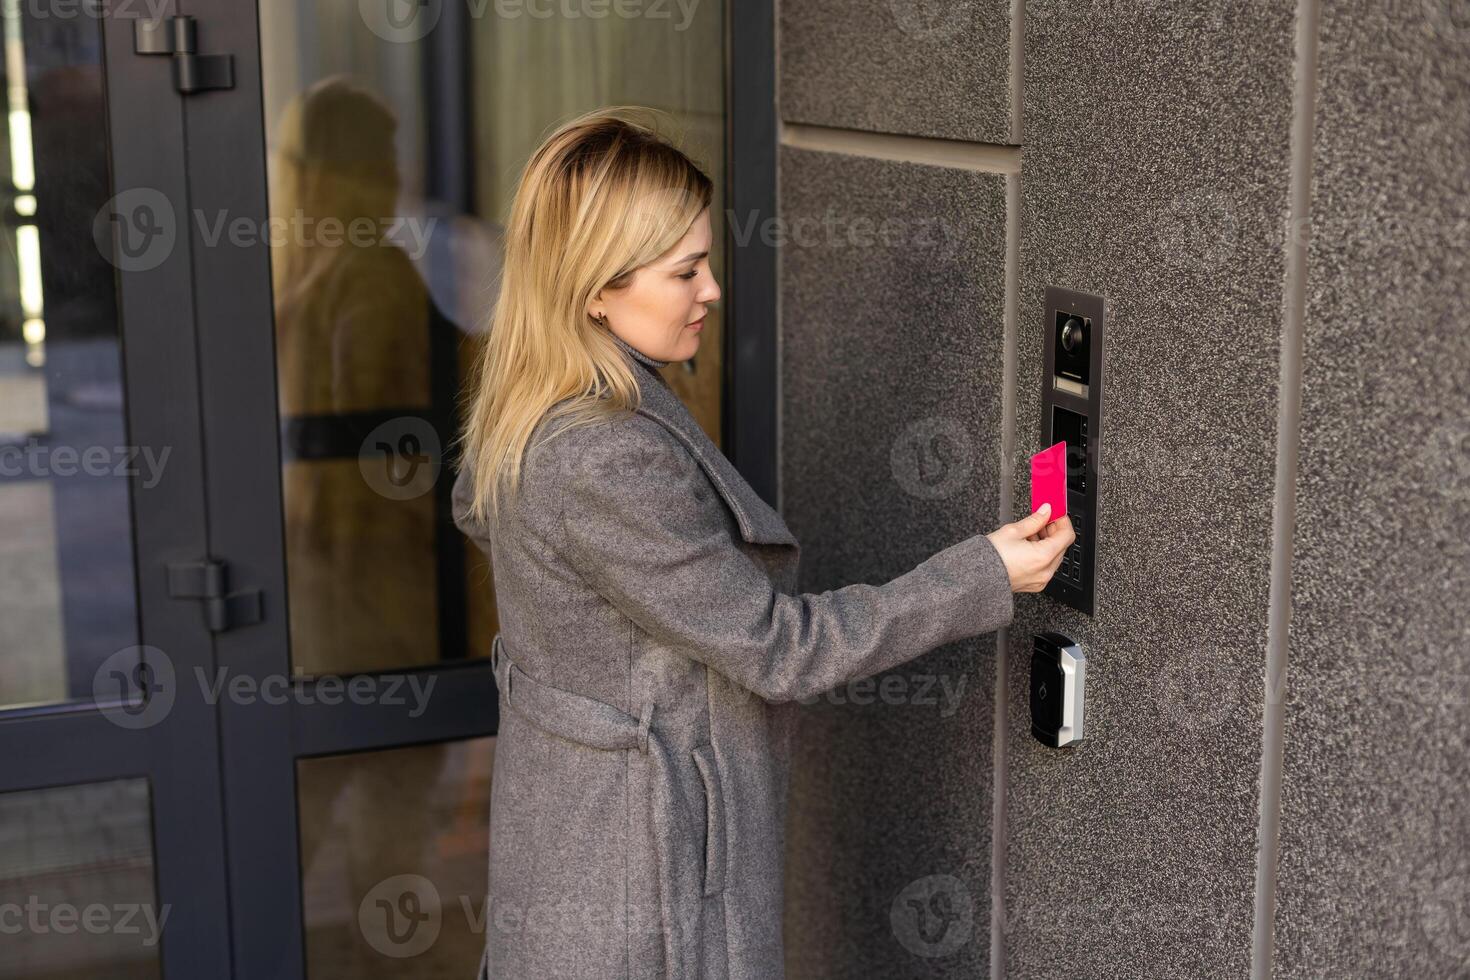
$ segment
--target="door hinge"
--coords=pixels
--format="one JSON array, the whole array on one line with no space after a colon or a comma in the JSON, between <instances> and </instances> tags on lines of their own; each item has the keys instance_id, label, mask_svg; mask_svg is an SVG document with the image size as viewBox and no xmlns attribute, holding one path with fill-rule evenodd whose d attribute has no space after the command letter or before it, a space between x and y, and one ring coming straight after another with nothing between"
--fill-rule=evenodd
<instances>
[{"instance_id":1,"label":"door hinge","mask_svg":"<svg viewBox=\"0 0 1470 980\"><path fill-rule=\"evenodd\" d=\"M208 628L215 633L261 622L263 618L263 599L261 590L254 589L229 592L227 564L216 559L190 562L174 562L167 565L169 594L173 598L202 598Z\"/></svg>"},{"instance_id":2,"label":"door hinge","mask_svg":"<svg viewBox=\"0 0 1470 980\"><path fill-rule=\"evenodd\" d=\"M135 20L134 53L146 55L159 54L172 55L174 85L182 94L191 94L202 90L234 88L233 56L229 54L201 54L197 52L197 21L193 16L178 15L160 20Z\"/></svg>"}]
</instances>

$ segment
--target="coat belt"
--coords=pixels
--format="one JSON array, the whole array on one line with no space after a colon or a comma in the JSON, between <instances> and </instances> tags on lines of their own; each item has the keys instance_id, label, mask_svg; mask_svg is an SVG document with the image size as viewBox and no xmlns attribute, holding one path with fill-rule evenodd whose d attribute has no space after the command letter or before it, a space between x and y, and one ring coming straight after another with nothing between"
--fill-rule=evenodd
<instances>
[{"instance_id":1,"label":"coat belt","mask_svg":"<svg viewBox=\"0 0 1470 980\"><path fill-rule=\"evenodd\" d=\"M702 898L698 873L690 874L702 857L695 838L677 818L704 804L689 800L676 776L667 747L651 724L654 702L646 699L637 718L612 705L548 685L527 675L508 655L500 633L492 643L492 667L500 693L510 708L542 730L588 747L607 751L635 749L650 759L653 790L650 817L655 839L665 955L669 980L694 980L698 973L700 938L698 912Z\"/></svg>"}]
</instances>

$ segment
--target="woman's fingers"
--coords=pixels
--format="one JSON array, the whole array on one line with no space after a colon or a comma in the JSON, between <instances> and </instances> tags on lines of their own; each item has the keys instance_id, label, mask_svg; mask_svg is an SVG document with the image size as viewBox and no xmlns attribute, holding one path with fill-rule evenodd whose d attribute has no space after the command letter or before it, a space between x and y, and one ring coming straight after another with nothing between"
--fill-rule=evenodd
<instances>
[{"instance_id":1,"label":"woman's fingers","mask_svg":"<svg viewBox=\"0 0 1470 980\"><path fill-rule=\"evenodd\" d=\"M1012 526L1020 536L1029 540L1034 540L1036 535L1044 531L1050 515L1051 509L1049 504L1042 504L1040 508L1021 520L1016 522Z\"/></svg>"},{"instance_id":2,"label":"woman's fingers","mask_svg":"<svg viewBox=\"0 0 1470 980\"><path fill-rule=\"evenodd\" d=\"M1047 528L1047 536L1042 546L1050 550L1045 573L1048 581L1058 570L1070 545L1075 541L1076 536L1068 518L1064 516Z\"/></svg>"},{"instance_id":3,"label":"woman's fingers","mask_svg":"<svg viewBox=\"0 0 1470 980\"><path fill-rule=\"evenodd\" d=\"M1044 505L1026 518L1003 526L989 536L999 552L1010 576L1013 591L1040 592L1061 565L1066 549L1075 541L1075 532L1068 518L1049 523L1050 507Z\"/></svg>"}]
</instances>

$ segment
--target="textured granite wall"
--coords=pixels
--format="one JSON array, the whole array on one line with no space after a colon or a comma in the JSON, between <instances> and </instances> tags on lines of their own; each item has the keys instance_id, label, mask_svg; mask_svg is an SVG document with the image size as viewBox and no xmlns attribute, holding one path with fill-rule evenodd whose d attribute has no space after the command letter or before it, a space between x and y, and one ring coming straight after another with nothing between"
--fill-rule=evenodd
<instances>
[{"instance_id":1,"label":"textured granite wall","mask_svg":"<svg viewBox=\"0 0 1470 980\"><path fill-rule=\"evenodd\" d=\"M1323 5L1303 377L1303 396L1277 913L1277 973L1281 976L1470 976L1470 589L1470 349L1464 334L1470 299L1470 23L1464 3L1393 4L1353 0Z\"/></svg>"},{"instance_id":2,"label":"textured granite wall","mask_svg":"<svg viewBox=\"0 0 1470 980\"><path fill-rule=\"evenodd\" d=\"M784 221L838 227L785 244L782 262L782 502L802 545L804 590L887 580L960 536L997 524L1012 479L1014 513L1028 510L1027 456L1039 448L1043 289L1052 284L1106 296L1108 319L1096 614L1087 618L1040 596L1019 596L1008 645L1000 969L1011 978L1248 976L1255 919L1269 589L1287 278L1296 3L1027 0L1025 14L1014 390L1004 391L1005 177L783 148L780 199ZM1465 572L1470 556L1470 403L1464 323L1470 97L1470 23L1449 0L1351 1L1322 14L1303 393L1274 971L1284 976L1470 975L1470 844ZM870 704L821 702L804 713L792 783L787 964L793 978L975 976L989 973L995 645L989 638L934 653L893 674L965 681L952 713L869 691ZM790 123L1006 143L1007 33L1000 6L786 0L781 13L781 114ZM1047 750L1031 739L1026 695L1031 635L1042 628L1071 632L1090 654L1088 740L1072 750ZM948 251L903 240L924 219L958 230ZM898 220L891 242L852 243L859 221ZM1015 424L1013 458L1001 459L1003 425ZM961 929L928 931L948 908Z\"/></svg>"},{"instance_id":3,"label":"textured granite wall","mask_svg":"<svg viewBox=\"0 0 1470 980\"><path fill-rule=\"evenodd\" d=\"M980 516L998 513L999 459L986 440L1000 429L1005 205L1003 176L789 149L781 155L781 209L791 235L783 254L783 508L803 547L802 589L817 592L859 582L887 582L942 548L982 530ZM970 976L988 969L994 636L938 649L868 684L856 683L805 707L796 742L788 846L788 966L791 977L866 977L929 976L925 964ZM917 921L910 899L948 904L957 919L932 931Z\"/></svg>"},{"instance_id":4,"label":"textured granite wall","mask_svg":"<svg viewBox=\"0 0 1470 980\"><path fill-rule=\"evenodd\" d=\"M1005 967L1010 977L1240 977L1249 972L1252 927L1284 258L1279 233L1287 216L1293 25L1291 4L1179 5L1058 4L1033 13L1026 31L1016 454L1018 513L1029 509L1028 455L1040 449L1043 289L1053 284L1107 297L1095 615L1087 618L1044 598L1021 605L1010 635ZM1081 642L1089 657L1087 739L1073 750L1046 749L1030 736L1026 685L1033 632L1057 628Z\"/></svg>"},{"instance_id":5,"label":"textured granite wall","mask_svg":"<svg viewBox=\"0 0 1470 980\"><path fill-rule=\"evenodd\" d=\"M782 260L782 482L784 515L803 543L802 588L813 591L891 579L954 541L989 528L1000 509L1000 458L992 438L1001 431L1006 182L1000 175L783 148L780 163L780 216L792 233ZM937 650L866 685L855 685L805 709L794 759L788 846L788 973L803 978L974 976L988 972L995 667L993 635ZM790 0L779 5L780 113L786 122L925 137L1004 142L1010 129L1010 0L945 5L886 0Z\"/></svg>"},{"instance_id":6,"label":"textured granite wall","mask_svg":"<svg viewBox=\"0 0 1470 980\"><path fill-rule=\"evenodd\" d=\"M779 4L780 110L784 121L911 135L1006 143L1009 131L1009 51L1011 19L1010 0L965 0L951 3L926 0L796 0Z\"/></svg>"}]
</instances>

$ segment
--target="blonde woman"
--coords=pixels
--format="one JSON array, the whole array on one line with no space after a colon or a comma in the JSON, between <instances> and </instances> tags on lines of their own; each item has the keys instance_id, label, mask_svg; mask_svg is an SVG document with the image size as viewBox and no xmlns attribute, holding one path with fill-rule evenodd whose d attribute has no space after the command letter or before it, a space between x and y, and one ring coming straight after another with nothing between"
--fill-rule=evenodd
<instances>
[{"instance_id":1,"label":"blonde woman","mask_svg":"<svg viewBox=\"0 0 1470 980\"><path fill-rule=\"evenodd\" d=\"M798 545L780 516L747 485L664 382L657 369L696 354L704 316L721 295L709 264L711 182L699 168L632 109L585 114L556 130L532 156L521 177L509 223L500 298L468 410L454 495L456 522L491 555L501 628L493 646L501 712L492 789L486 940L479 976L499 980L777 979L783 975L782 876L789 742L798 700L899 665L943 644L995 630L1012 620L1013 592L1042 590L1074 536L1069 522L1038 515L957 542L884 586L860 584L820 594L796 593Z\"/></svg>"}]
</instances>

